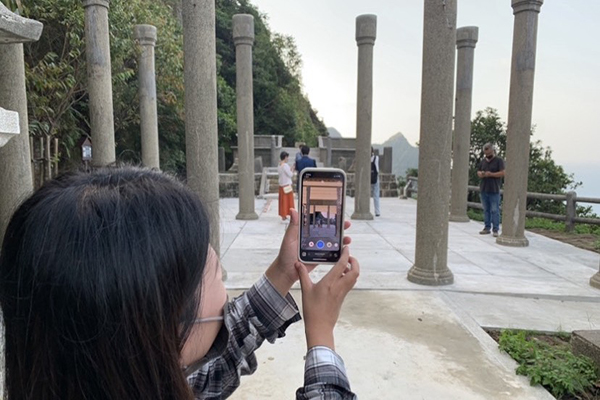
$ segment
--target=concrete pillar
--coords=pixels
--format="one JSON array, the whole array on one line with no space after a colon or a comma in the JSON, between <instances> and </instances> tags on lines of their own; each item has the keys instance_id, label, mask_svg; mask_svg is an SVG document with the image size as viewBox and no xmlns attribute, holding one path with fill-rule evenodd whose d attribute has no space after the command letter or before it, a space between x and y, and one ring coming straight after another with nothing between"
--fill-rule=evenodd
<instances>
[{"instance_id":1,"label":"concrete pillar","mask_svg":"<svg viewBox=\"0 0 600 400\"><path fill-rule=\"evenodd\" d=\"M155 63L155 54L154 50L157 38L157 28L151 25L136 25L134 29L134 35L141 48L138 61L138 71L140 110L141 139L142 161L143 165L147 167L160 169L159 150L158 125L156 90Z\"/></svg>"},{"instance_id":2,"label":"concrete pillar","mask_svg":"<svg viewBox=\"0 0 600 400\"><path fill-rule=\"evenodd\" d=\"M471 127L472 95L473 81L474 52L478 37L478 27L472 26L457 29L456 37L457 57L456 98L454 129L454 135L452 155L451 192L450 221L457 222L470 222L467 213L468 178L469 172L469 158Z\"/></svg>"},{"instance_id":3,"label":"concrete pillar","mask_svg":"<svg viewBox=\"0 0 600 400\"><path fill-rule=\"evenodd\" d=\"M38 40L42 32L43 25L39 22L21 17L13 13L0 2L0 107L8 111L0 113L2 118L0 124L5 126L1 130L6 134L0 149L0 243L1 245L8 221L17 207L33 190L29 140L25 71L23 48L22 43ZM5 141L9 134L13 137L7 142Z\"/></svg>"},{"instance_id":4,"label":"concrete pillar","mask_svg":"<svg viewBox=\"0 0 600 400\"><path fill-rule=\"evenodd\" d=\"M215 21L215 0L185 0L183 4L184 58L186 152L187 180L189 187L198 194L209 214L210 226L210 245L220 254L219 186L218 161L217 89ZM224 280L227 272L223 269Z\"/></svg>"},{"instance_id":5,"label":"concrete pillar","mask_svg":"<svg viewBox=\"0 0 600 400\"><path fill-rule=\"evenodd\" d=\"M93 148L92 166L105 166L116 162L115 146L111 67L108 17L109 0L83 0L83 5L85 9L85 31L89 101L91 132Z\"/></svg>"},{"instance_id":6,"label":"concrete pillar","mask_svg":"<svg viewBox=\"0 0 600 400\"><path fill-rule=\"evenodd\" d=\"M358 72L357 95L357 122L355 168L355 211L350 218L360 220L372 220L373 216L370 211L370 194L371 190L370 175L371 140L372 128L373 69L373 53L376 36L377 20L376 15L361 15L356 18L356 39L358 47Z\"/></svg>"},{"instance_id":7,"label":"concrete pillar","mask_svg":"<svg viewBox=\"0 0 600 400\"><path fill-rule=\"evenodd\" d=\"M502 233L497 239L497 244L516 247L523 247L528 246L528 241L524 235L525 225L531 127L538 18L544 0L512 0L513 13L515 17L514 24L511 74L507 131L507 140L505 180L502 221Z\"/></svg>"},{"instance_id":8,"label":"concrete pillar","mask_svg":"<svg viewBox=\"0 0 600 400\"><path fill-rule=\"evenodd\" d=\"M424 27L420 135L419 158L419 193L417 205L417 218L415 263L408 273L408 280L415 283L427 285L443 285L453 283L453 275L447 265L449 205L450 191L450 160L453 99L457 5L456 0L447 0L443 2L436 0L424 0Z\"/></svg>"},{"instance_id":9,"label":"concrete pillar","mask_svg":"<svg viewBox=\"0 0 600 400\"><path fill-rule=\"evenodd\" d=\"M18 112L20 134L15 136L4 146L0 150L0 244L2 241L4 232L10 218L17 207L33 190L29 138L24 57L22 44L5 44L0 46L0 107Z\"/></svg>"},{"instance_id":10,"label":"concrete pillar","mask_svg":"<svg viewBox=\"0 0 600 400\"><path fill-rule=\"evenodd\" d=\"M241 220L253 220L258 219L255 209L254 168L254 130L253 105L252 49L254 40L254 20L252 15L246 14L238 14L233 16L233 37L236 48L236 92L239 170L239 212L235 218Z\"/></svg>"}]
</instances>

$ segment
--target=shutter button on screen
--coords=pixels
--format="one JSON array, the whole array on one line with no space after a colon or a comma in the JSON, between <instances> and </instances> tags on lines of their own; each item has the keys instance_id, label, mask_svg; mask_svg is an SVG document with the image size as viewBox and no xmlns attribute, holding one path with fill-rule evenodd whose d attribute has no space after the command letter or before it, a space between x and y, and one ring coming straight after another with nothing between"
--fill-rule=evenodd
<instances>
[{"instance_id":1,"label":"shutter button on screen","mask_svg":"<svg viewBox=\"0 0 600 400\"><path fill-rule=\"evenodd\" d=\"M323 241L319 240L317 243L317 247L320 249L322 249L324 246L325 245Z\"/></svg>"}]
</instances>

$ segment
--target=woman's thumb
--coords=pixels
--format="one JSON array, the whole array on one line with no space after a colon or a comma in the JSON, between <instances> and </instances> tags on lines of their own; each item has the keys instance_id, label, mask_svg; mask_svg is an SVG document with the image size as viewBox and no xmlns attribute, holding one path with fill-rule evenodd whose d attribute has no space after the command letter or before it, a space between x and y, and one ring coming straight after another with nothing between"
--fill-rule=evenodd
<instances>
[{"instance_id":1,"label":"woman's thumb","mask_svg":"<svg viewBox=\"0 0 600 400\"><path fill-rule=\"evenodd\" d=\"M294 265L298 273L299 277L300 283L302 290L308 289L312 286L312 282L309 275L305 265L304 264L300 262L296 262Z\"/></svg>"}]
</instances>

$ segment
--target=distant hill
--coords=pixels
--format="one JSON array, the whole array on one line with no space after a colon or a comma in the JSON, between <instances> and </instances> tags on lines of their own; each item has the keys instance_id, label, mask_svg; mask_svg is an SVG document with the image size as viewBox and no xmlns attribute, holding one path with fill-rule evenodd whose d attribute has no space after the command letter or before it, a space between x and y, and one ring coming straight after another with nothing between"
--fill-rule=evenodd
<instances>
[{"instance_id":1,"label":"distant hill","mask_svg":"<svg viewBox=\"0 0 600 400\"><path fill-rule=\"evenodd\" d=\"M341 134L336 128L332 127L328 127L327 130L330 138L342 138L342 136Z\"/></svg>"},{"instance_id":2,"label":"distant hill","mask_svg":"<svg viewBox=\"0 0 600 400\"><path fill-rule=\"evenodd\" d=\"M410 168L418 168L419 148L411 145L401 132L399 132L387 140L382 144L373 144L374 148L379 150L379 154L383 154L383 147L392 147L393 151L393 155L392 172L398 177L406 175L406 170ZM343 137L337 129L333 127L328 127L327 130L331 138L341 138Z\"/></svg>"},{"instance_id":3,"label":"distant hill","mask_svg":"<svg viewBox=\"0 0 600 400\"><path fill-rule=\"evenodd\" d=\"M378 148L381 155L384 147L392 147L393 151L393 155L392 172L398 177L406 175L406 170L410 168L418 168L419 151L418 147L411 145L401 132L399 132L391 137L381 145L374 145L373 147Z\"/></svg>"}]
</instances>

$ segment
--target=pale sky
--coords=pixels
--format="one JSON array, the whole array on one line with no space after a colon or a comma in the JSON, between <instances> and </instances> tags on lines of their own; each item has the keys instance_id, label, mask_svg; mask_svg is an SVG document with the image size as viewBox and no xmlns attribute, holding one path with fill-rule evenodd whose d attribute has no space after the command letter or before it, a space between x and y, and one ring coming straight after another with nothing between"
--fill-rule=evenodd
<instances>
[{"instance_id":1,"label":"pale sky","mask_svg":"<svg viewBox=\"0 0 600 400\"><path fill-rule=\"evenodd\" d=\"M305 92L325 124L336 128L346 137L356 137L357 48L355 38L355 18L362 14L375 14L379 18L374 54L373 143L381 143L400 130L412 145L419 140L423 20L423 0L252 0L262 13L267 13L271 30L294 37L303 60L302 78ZM593 163L600 167L597 148L600 141L600 0L546 0L542 6L539 21L533 107L533 122L537 127L534 137L553 149L555 161L566 166ZM473 102L472 115L488 106L497 108L503 121L507 121L513 24L514 20L510 0L458 0L458 26L479 26L479 39L475 51Z\"/></svg>"}]
</instances>

